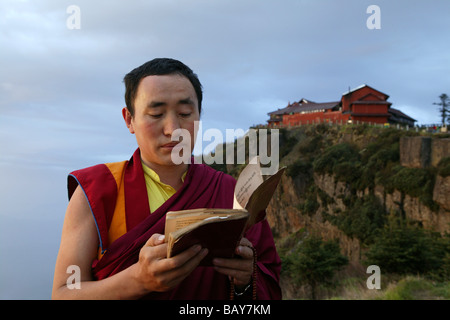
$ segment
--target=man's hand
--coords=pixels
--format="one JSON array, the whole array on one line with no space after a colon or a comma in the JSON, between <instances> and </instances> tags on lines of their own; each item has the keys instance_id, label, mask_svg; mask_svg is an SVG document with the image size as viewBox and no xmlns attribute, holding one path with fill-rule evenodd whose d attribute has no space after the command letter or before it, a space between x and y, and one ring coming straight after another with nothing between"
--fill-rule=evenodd
<instances>
[{"instance_id":1,"label":"man's hand","mask_svg":"<svg viewBox=\"0 0 450 320\"><path fill-rule=\"evenodd\" d=\"M235 252L238 257L231 259L215 258L213 261L214 266L216 271L229 276L237 287L242 287L247 285L250 283L253 272L253 264L254 256L251 243L247 238L242 238L239 245L237 247Z\"/></svg>"},{"instance_id":2,"label":"man's hand","mask_svg":"<svg viewBox=\"0 0 450 320\"><path fill-rule=\"evenodd\" d=\"M139 255L139 261L136 263L134 277L136 281L140 283L143 288L148 292L155 291L161 292L170 290L177 285L183 280L197 267L200 262L207 254L207 249L202 249L200 245L196 245L173 257L167 259L167 243L164 243L164 236L160 234L153 234L142 248Z\"/></svg>"}]
</instances>

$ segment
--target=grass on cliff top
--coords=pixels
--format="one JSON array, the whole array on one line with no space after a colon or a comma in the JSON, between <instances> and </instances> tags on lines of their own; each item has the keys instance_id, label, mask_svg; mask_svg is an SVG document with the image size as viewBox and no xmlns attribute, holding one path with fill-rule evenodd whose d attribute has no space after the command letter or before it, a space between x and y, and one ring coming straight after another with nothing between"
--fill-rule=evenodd
<instances>
[{"instance_id":1,"label":"grass on cliff top","mask_svg":"<svg viewBox=\"0 0 450 320\"><path fill-rule=\"evenodd\" d=\"M349 278L342 281L340 292L330 298L332 300L450 300L450 282L437 282L418 276L406 276L406 277L383 284L381 289L377 290L375 289L371 290L367 288L363 279Z\"/></svg>"}]
</instances>

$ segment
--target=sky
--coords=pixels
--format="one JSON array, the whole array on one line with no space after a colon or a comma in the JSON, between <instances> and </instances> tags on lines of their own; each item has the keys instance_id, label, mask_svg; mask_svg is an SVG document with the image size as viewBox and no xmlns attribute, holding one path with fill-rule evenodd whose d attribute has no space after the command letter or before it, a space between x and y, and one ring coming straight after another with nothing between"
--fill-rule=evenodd
<instances>
[{"instance_id":1,"label":"sky","mask_svg":"<svg viewBox=\"0 0 450 320\"><path fill-rule=\"evenodd\" d=\"M136 67L156 57L168 57L181 60L197 73L203 86L202 129L248 129L251 125L267 123L267 113L304 98L318 102L337 101L347 89L366 84L389 95L393 108L399 109L422 124L440 123L437 103L442 93L450 94L450 43L448 39L450 28L450 1L446 0L338 0L245 0L239 1L209 0L89 1L1 0L0 9L0 299L50 299L54 268L67 201L67 174L74 170L100 163L128 160L137 146L134 136L128 132L121 114L124 103L123 76ZM372 4L379 7L379 15L367 10ZM379 29L368 28L368 21L379 23Z\"/></svg>"}]
</instances>

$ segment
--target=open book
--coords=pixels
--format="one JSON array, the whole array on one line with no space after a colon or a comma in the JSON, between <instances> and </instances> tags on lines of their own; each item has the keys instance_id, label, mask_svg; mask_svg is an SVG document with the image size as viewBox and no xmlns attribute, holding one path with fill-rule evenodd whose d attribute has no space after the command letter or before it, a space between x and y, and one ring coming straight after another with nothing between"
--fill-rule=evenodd
<instances>
[{"instance_id":1,"label":"open book","mask_svg":"<svg viewBox=\"0 0 450 320\"><path fill-rule=\"evenodd\" d=\"M261 173L259 157L255 158L244 169L239 176L235 188L233 209L207 208L172 211L166 213L165 238L168 243L167 257L174 256L193 245L198 244L209 250L208 256L202 260L201 265L211 265L212 259L216 257L227 258L233 257L235 249L246 231L252 226L265 218L265 211L274 193L284 171L285 167L281 168L277 173L264 180Z\"/></svg>"}]
</instances>

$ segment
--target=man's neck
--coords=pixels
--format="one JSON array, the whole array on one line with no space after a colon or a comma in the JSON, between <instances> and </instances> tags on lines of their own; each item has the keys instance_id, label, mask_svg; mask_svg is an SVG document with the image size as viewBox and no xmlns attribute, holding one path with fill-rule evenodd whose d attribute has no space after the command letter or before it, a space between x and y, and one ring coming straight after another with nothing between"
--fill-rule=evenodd
<instances>
[{"instance_id":1,"label":"man's neck","mask_svg":"<svg viewBox=\"0 0 450 320\"><path fill-rule=\"evenodd\" d=\"M154 164L143 160L144 164L151 169L157 173L162 183L172 186L176 191L181 187L183 183L182 178L183 174L188 170L188 164L183 164L170 166Z\"/></svg>"}]
</instances>

